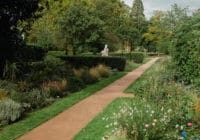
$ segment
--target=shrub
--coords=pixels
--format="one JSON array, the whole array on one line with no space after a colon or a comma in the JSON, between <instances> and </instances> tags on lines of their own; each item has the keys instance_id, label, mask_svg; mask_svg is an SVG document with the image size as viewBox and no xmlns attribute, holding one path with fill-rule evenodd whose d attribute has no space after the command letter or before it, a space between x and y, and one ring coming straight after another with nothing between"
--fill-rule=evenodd
<instances>
[{"instance_id":1,"label":"shrub","mask_svg":"<svg viewBox=\"0 0 200 140\"><path fill-rule=\"evenodd\" d=\"M29 92L21 92L19 93L15 91L12 91L10 94L11 99L13 99L13 100L22 104L25 110L28 109L35 109L43 107L51 103L50 101L49 103L48 96L46 94L37 89L34 89Z\"/></svg>"},{"instance_id":2,"label":"shrub","mask_svg":"<svg viewBox=\"0 0 200 140\"><path fill-rule=\"evenodd\" d=\"M97 67L93 67L95 68L90 68L89 73L93 81L94 82L98 82L96 81L100 80L101 76L99 72Z\"/></svg>"},{"instance_id":3,"label":"shrub","mask_svg":"<svg viewBox=\"0 0 200 140\"><path fill-rule=\"evenodd\" d=\"M10 99L8 99L0 101L0 125L5 125L9 123L14 122L19 119L22 115L22 108L20 104L15 102L14 101Z\"/></svg>"},{"instance_id":4,"label":"shrub","mask_svg":"<svg viewBox=\"0 0 200 140\"><path fill-rule=\"evenodd\" d=\"M133 53L132 56L133 61L136 63L143 63L145 57L144 53Z\"/></svg>"},{"instance_id":5,"label":"shrub","mask_svg":"<svg viewBox=\"0 0 200 140\"><path fill-rule=\"evenodd\" d=\"M30 85L25 81L22 81L18 82L17 86L17 90L21 92L25 92L29 90L30 89Z\"/></svg>"},{"instance_id":6,"label":"shrub","mask_svg":"<svg viewBox=\"0 0 200 140\"><path fill-rule=\"evenodd\" d=\"M2 100L6 98L7 98L8 94L8 92L6 90L2 89L0 89L0 100Z\"/></svg>"},{"instance_id":7,"label":"shrub","mask_svg":"<svg viewBox=\"0 0 200 140\"><path fill-rule=\"evenodd\" d=\"M61 97L64 96L64 91L67 89L68 83L66 79L65 79L61 81L52 81L44 82L42 85L42 89L45 93L46 92L50 94L50 96L55 97L59 97L57 96Z\"/></svg>"},{"instance_id":8,"label":"shrub","mask_svg":"<svg viewBox=\"0 0 200 140\"><path fill-rule=\"evenodd\" d=\"M179 79L177 80L185 83L185 84L189 84L194 83L195 80L200 78L200 38L200 32L199 30L200 26L199 21L200 23L200 13L192 17L191 18L191 19L186 21L177 31L175 35L175 38L172 51L173 60L175 65L176 71L176 77Z\"/></svg>"},{"instance_id":9,"label":"shrub","mask_svg":"<svg viewBox=\"0 0 200 140\"><path fill-rule=\"evenodd\" d=\"M103 77L108 77L111 73L111 72L110 68L104 65L100 64L96 67L96 68L99 73L100 76Z\"/></svg>"},{"instance_id":10,"label":"shrub","mask_svg":"<svg viewBox=\"0 0 200 140\"><path fill-rule=\"evenodd\" d=\"M65 57L60 57L64 60L65 60L74 67L76 68L87 67L91 68L97 66L99 64L103 64L113 69L117 69L121 71L123 71L125 68L126 60L125 58L117 57L106 57L90 56L67 56Z\"/></svg>"},{"instance_id":11,"label":"shrub","mask_svg":"<svg viewBox=\"0 0 200 140\"><path fill-rule=\"evenodd\" d=\"M79 78L75 77L70 77L66 80L68 80L68 90L71 92L75 92L80 90L84 88L85 86L84 82Z\"/></svg>"},{"instance_id":12,"label":"shrub","mask_svg":"<svg viewBox=\"0 0 200 140\"><path fill-rule=\"evenodd\" d=\"M82 68L78 69L73 69L74 75L79 78L82 79L83 75L84 75L86 70Z\"/></svg>"}]
</instances>

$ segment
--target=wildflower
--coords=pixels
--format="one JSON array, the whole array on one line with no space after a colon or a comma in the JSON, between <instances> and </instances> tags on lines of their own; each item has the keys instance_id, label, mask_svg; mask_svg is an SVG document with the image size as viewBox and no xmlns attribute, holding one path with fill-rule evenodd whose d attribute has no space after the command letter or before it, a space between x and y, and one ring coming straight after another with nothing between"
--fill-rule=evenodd
<instances>
[{"instance_id":1,"label":"wildflower","mask_svg":"<svg viewBox=\"0 0 200 140\"><path fill-rule=\"evenodd\" d=\"M188 127L192 127L193 124L190 122L188 123L187 124Z\"/></svg>"},{"instance_id":2,"label":"wildflower","mask_svg":"<svg viewBox=\"0 0 200 140\"><path fill-rule=\"evenodd\" d=\"M157 121L157 119L155 119L152 121L156 123Z\"/></svg>"},{"instance_id":3,"label":"wildflower","mask_svg":"<svg viewBox=\"0 0 200 140\"><path fill-rule=\"evenodd\" d=\"M155 126L155 123L152 123L152 126Z\"/></svg>"},{"instance_id":4,"label":"wildflower","mask_svg":"<svg viewBox=\"0 0 200 140\"><path fill-rule=\"evenodd\" d=\"M185 128L181 125L180 129L183 130Z\"/></svg>"},{"instance_id":5,"label":"wildflower","mask_svg":"<svg viewBox=\"0 0 200 140\"><path fill-rule=\"evenodd\" d=\"M150 126L147 124L146 123L145 128L148 128Z\"/></svg>"},{"instance_id":6,"label":"wildflower","mask_svg":"<svg viewBox=\"0 0 200 140\"><path fill-rule=\"evenodd\" d=\"M177 123L175 127L177 130L179 127L179 125Z\"/></svg>"}]
</instances>

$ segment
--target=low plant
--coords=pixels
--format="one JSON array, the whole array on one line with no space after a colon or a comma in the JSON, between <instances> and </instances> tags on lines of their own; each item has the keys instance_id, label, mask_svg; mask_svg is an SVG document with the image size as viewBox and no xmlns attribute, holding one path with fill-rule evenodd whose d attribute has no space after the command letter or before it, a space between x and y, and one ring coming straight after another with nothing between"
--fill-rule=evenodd
<instances>
[{"instance_id":1,"label":"low plant","mask_svg":"<svg viewBox=\"0 0 200 140\"><path fill-rule=\"evenodd\" d=\"M20 118L21 116L22 118L23 110L20 104L10 99L4 99L6 100L1 100L0 103L0 126L3 125L10 124L8 123L14 122Z\"/></svg>"},{"instance_id":2,"label":"low plant","mask_svg":"<svg viewBox=\"0 0 200 140\"><path fill-rule=\"evenodd\" d=\"M131 56L134 62L137 63L143 63L145 56L145 54L143 53L138 53L140 52L131 54Z\"/></svg>"},{"instance_id":3,"label":"low plant","mask_svg":"<svg viewBox=\"0 0 200 140\"><path fill-rule=\"evenodd\" d=\"M96 67L98 71L100 76L103 77L108 77L111 73L111 69L108 67L104 65L100 64Z\"/></svg>"},{"instance_id":4,"label":"low plant","mask_svg":"<svg viewBox=\"0 0 200 140\"><path fill-rule=\"evenodd\" d=\"M94 67L89 69L89 73L93 82L98 82L96 81L100 80L101 76L99 72L97 67Z\"/></svg>"},{"instance_id":5,"label":"low plant","mask_svg":"<svg viewBox=\"0 0 200 140\"><path fill-rule=\"evenodd\" d=\"M5 89L0 89L0 100L2 100L8 97L8 91L4 90Z\"/></svg>"},{"instance_id":6,"label":"low plant","mask_svg":"<svg viewBox=\"0 0 200 140\"><path fill-rule=\"evenodd\" d=\"M51 103L47 94L43 92L38 89L32 89L31 91L27 92L20 92L12 91L10 94L10 98L17 102L21 103L24 109L28 111L28 110L40 108L45 106Z\"/></svg>"},{"instance_id":7,"label":"low plant","mask_svg":"<svg viewBox=\"0 0 200 140\"><path fill-rule=\"evenodd\" d=\"M52 81L44 82L42 85L42 89L44 92L48 92L52 97L58 97L58 96L60 97L64 95L64 91L67 89L68 83L66 79L61 80L63 81Z\"/></svg>"}]
</instances>

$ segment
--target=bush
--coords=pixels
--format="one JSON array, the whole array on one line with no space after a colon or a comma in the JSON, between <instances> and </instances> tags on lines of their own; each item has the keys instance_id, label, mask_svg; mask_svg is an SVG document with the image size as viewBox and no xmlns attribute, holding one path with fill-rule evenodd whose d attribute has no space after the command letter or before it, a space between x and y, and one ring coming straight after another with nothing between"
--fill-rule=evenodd
<instances>
[{"instance_id":1,"label":"bush","mask_svg":"<svg viewBox=\"0 0 200 140\"><path fill-rule=\"evenodd\" d=\"M71 92L75 92L80 90L84 88L85 86L84 82L79 78L75 77L70 77L67 79L69 83L68 86L68 90Z\"/></svg>"},{"instance_id":2,"label":"bush","mask_svg":"<svg viewBox=\"0 0 200 140\"><path fill-rule=\"evenodd\" d=\"M200 30L199 32L200 24L200 13L199 13L183 24L177 31L175 35L175 38L172 51L173 60L175 65L176 71L176 76L178 80L185 83L186 84L190 84L195 82L193 81L200 81L195 79L200 79L200 38Z\"/></svg>"},{"instance_id":3,"label":"bush","mask_svg":"<svg viewBox=\"0 0 200 140\"><path fill-rule=\"evenodd\" d=\"M68 56L64 57L60 57L64 60L65 60L74 67L76 68L87 67L91 68L97 66L99 64L103 64L113 69L117 69L121 71L123 71L125 69L126 59L119 57L106 57L90 56Z\"/></svg>"},{"instance_id":4,"label":"bush","mask_svg":"<svg viewBox=\"0 0 200 140\"><path fill-rule=\"evenodd\" d=\"M49 93L51 97L60 97L64 96L64 91L66 91L68 84L67 80L63 79L65 80L59 81L52 81L44 82L42 85L42 90L45 92Z\"/></svg>"},{"instance_id":5,"label":"bush","mask_svg":"<svg viewBox=\"0 0 200 140\"><path fill-rule=\"evenodd\" d=\"M96 81L100 80L101 76L99 72L97 67L93 67L95 68L90 68L89 73L91 78L93 82L98 82Z\"/></svg>"},{"instance_id":6,"label":"bush","mask_svg":"<svg viewBox=\"0 0 200 140\"><path fill-rule=\"evenodd\" d=\"M32 91L28 92L19 93L15 91L12 91L10 94L11 99L13 99L13 100L22 104L25 110L28 109L37 109L45 106L51 103L48 99L48 95L44 93L37 89L33 89Z\"/></svg>"},{"instance_id":7,"label":"bush","mask_svg":"<svg viewBox=\"0 0 200 140\"><path fill-rule=\"evenodd\" d=\"M104 65L101 64L96 67L98 72L100 73L98 74L102 77L108 77L111 73L111 72L110 68Z\"/></svg>"},{"instance_id":8,"label":"bush","mask_svg":"<svg viewBox=\"0 0 200 140\"><path fill-rule=\"evenodd\" d=\"M14 122L19 119L22 115L23 110L22 109L21 105L18 103L17 103L10 99L8 99L0 101L0 126L3 125L10 124L8 123Z\"/></svg>"},{"instance_id":9,"label":"bush","mask_svg":"<svg viewBox=\"0 0 200 140\"><path fill-rule=\"evenodd\" d=\"M132 56L133 61L136 63L143 63L145 57L144 53L133 53Z\"/></svg>"},{"instance_id":10,"label":"bush","mask_svg":"<svg viewBox=\"0 0 200 140\"><path fill-rule=\"evenodd\" d=\"M2 100L8 97L8 91L4 90L5 89L0 89L0 100Z\"/></svg>"}]
</instances>

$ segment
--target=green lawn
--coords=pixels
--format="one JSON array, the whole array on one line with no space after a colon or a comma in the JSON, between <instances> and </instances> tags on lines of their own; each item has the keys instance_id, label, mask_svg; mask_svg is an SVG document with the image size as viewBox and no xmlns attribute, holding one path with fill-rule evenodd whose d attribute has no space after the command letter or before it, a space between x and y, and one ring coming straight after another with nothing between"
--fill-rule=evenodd
<instances>
[{"instance_id":1,"label":"green lawn","mask_svg":"<svg viewBox=\"0 0 200 140\"><path fill-rule=\"evenodd\" d=\"M118 107L132 100L131 98L119 98L114 101L102 112L94 119L83 129L82 129L80 133L75 136L74 140L102 140L102 138L112 132L112 127L107 128L106 126L114 121L113 120L111 117L113 114L115 112L120 108Z\"/></svg>"},{"instance_id":2,"label":"green lawn","mask_svg":"<svg viewBox=\"0 0 200 140\"><path fill-rule=\"evenodd\" d=\"M71 95L58 101L47 107L42 109L28 114L24 120L23 118L23 120L8 126L4 128L0 131L0 140L12 140L22 135L36 127L42 123L48 120L65 110L81 100L91 95L97 91L105 87L116 80L125 75L127 73L122 72L118 72L120 73L117 73L108 78L104 79L97 83L93 85L91 85L79 92L71 94Z\"/></svg>"}]
</instances>

